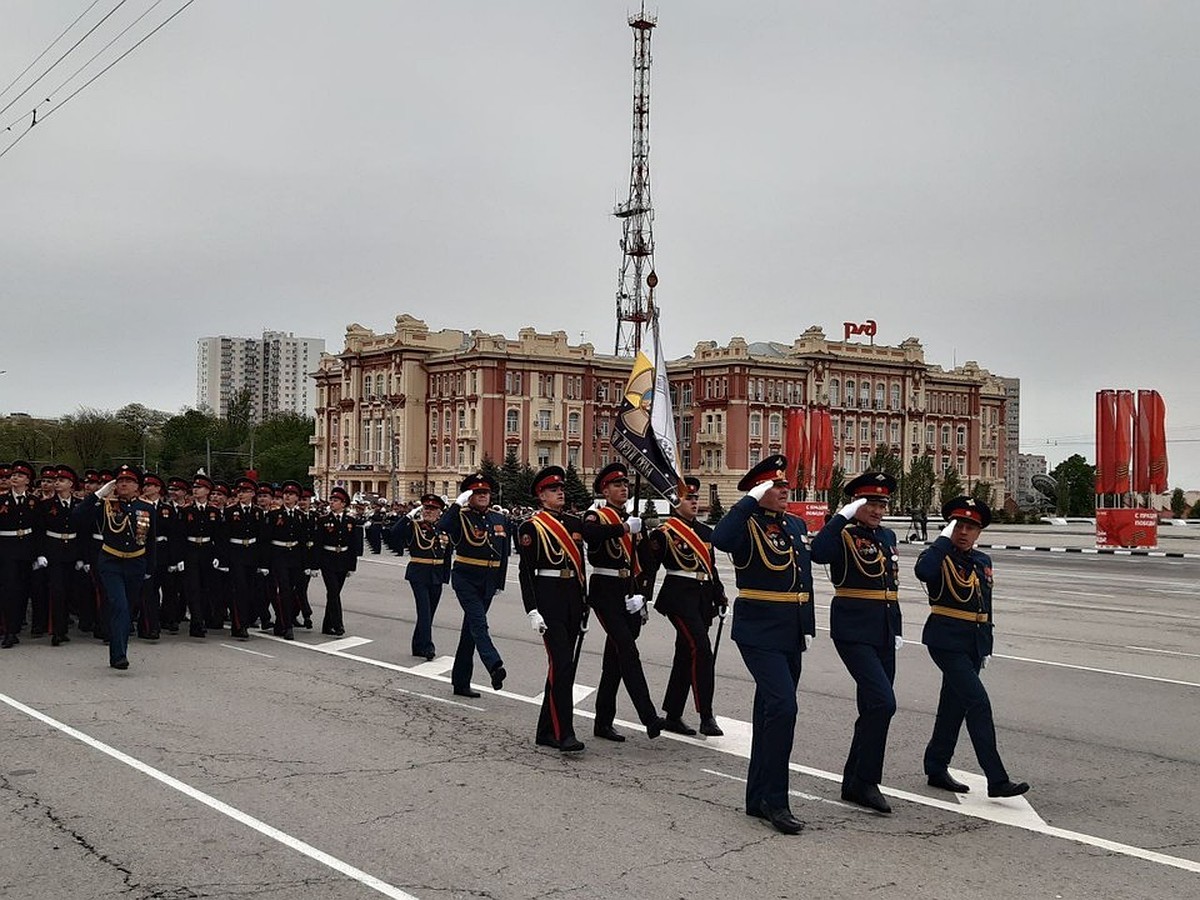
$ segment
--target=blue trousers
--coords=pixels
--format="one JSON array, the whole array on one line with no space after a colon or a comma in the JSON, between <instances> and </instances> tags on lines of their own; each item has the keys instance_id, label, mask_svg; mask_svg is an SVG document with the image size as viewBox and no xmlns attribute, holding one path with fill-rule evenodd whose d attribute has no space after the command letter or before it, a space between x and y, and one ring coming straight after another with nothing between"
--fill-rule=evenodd
<instances>
[{"instance_id":1,"label":"blue trousers","mask_svg":"<svg viewBox=\"0 0 1200 900\"><path fill-rule=\"evenodd\" d=\"M146 566L144 559L122 560L102 551L99 555L97 566L107 599L110 664L127 657L128 636L131 622L131 600L140 596L145 578Z\"/></svg>"},{"instance_id":2,"label":"blue trousers","mask_svg":"<svg viewBox=\"0 0 1200 900\"><path fill-rule=\"evenodd\" d=\"M439 603L443 585L439 583L434 584L412 581L410 584L414 595L417 619L412 639L411 650L413 655L422 656L436 652L432 636L432 623Z\"/></svg>"},{"instance_id":3,"label":"blue trousers","mask_svg":"<svg viewBox=\"0 0 1200 900\"><path fill-rule=\"evenodd\" d=\"M986 690L979 676L980 659L971 653L928 648L931 658L942 672L943 677L933 733L924 755L924 767L927 775L945 772L952 758L960 730L964 720L978 760L991 786L1010 780L998 752L992 711Z\"/></svg>"},{"instance_id":4,"label":"blue trousers","mask_svg":"<svg viewBox=\"0 0 1200 900\"><path fill-rule=\"evenodd\" d=\"M459 640L451 673L452 686L457 689L464 690L470 687L473 670L473 659L476 651L489 673L502 664L501 658L491 639L488 627L487 613L496 590L496 585L486 572L481 573L482 577L473 575L468 576L456 569L452 571L451 584L464 614Z\"/></svg>"},{"instance_id":5,"label":"blue trousers","mask_svg":"<svg viewBox=\"0 0 1200 900\"><path fill-rule=\"evenodd\" d=\"M746 790L746 808L748 812L757 812L764 804L775 809L788 807L789 762L792 749L798 708L796 693L802 665L802 651L798 648L792 651L769 650L738 644L739 651L755 683L752 719L752 740Z\"/></svg>"},{"instance_id":6,"label":"blue trousers","mask_svg":"<svg viewBox=\"0 0 1200 900\"><path fill-rule=\"evenodd\" d=\"M878 785L882 780L883 764L890 721L897 709L893 685L895 674L895 652L893 647L879 647L869 644L834 640L836 650L856 684L857 717L850 749L844 768L844 780L856 779L867 784Z\"/></svg>"}]
</instances>

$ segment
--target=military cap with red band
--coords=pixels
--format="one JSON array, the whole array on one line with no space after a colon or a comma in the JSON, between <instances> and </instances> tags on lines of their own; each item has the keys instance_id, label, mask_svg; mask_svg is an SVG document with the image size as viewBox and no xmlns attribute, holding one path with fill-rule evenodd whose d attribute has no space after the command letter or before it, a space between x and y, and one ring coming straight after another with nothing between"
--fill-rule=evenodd
<instances>
[{"instance_id":1,"label":"military cap with red band","mask_svg":"<svg viewBox=\"0 0 1200 900\"><path fill-rule=\"evenodd\" d=\"M168 488L171 490L178 490L191 491L191 483L185 479L177 476L168 478Z\"/></svg>"},{"instance_id":2,"label":"military cap with red band","mask_svg":"<svg viewBox=\"0 0 1200 900\"><path fill-rule=\"evenodd\" d=\"M942 516L948 522L952 520L964 520L978 525L981 529L989 526L992 516L990 508L982 501L965 495L954 498L946 503L942 509Z\"/></svg>"},{"instance_id":3,"label":"military cap with red band","mask_svg":"<svg viewBox=\"0 0 1200 900\"><path fill-rule=\"evenodd\" d=\"M145 474L143 480L145 485L155 484L161 489L165 487L165 485L161 477L156 473L151 472Z\"/></svg>"},{"instance_id":4,"label":"military cap with red band","mask_svg":"<svg viewBox=\"0 0 1200 900\"><path fill-rule=\"evenodd\" d=\"M462 482L460 488L461 492L471 491L474 492L481 492L483 491L494 492L496 487L492 479L482 473L475 473L466 477Z\"/></svg>"},{"instance_id":5,"label":"military cap with red band","mask_svg":"<svg viewBox=\"0 0 1200 900\"><path fill-rule=\"evenodd\" d=\"M866 472L847 483L842 490L845 496L856 499L862 497L873 499L888 500L897 488L897 482L892 476L879 472Z\"/></svg>"},{"instance_id":6,"label":"military cap with red band","mask_svg":"<svg viewBox=\"0 0 1200 900\"><path fill-rule=\"evenodd\" d=\"M57 467L53 465L43 465L40 471L39 478L43 480L51 479L50 480L57 478Z\"/></svg>"},{"instance_id":7,"label":"military cap with red band","mask_svg":"<svg viewBox=\"0 0 1200 900\"><path fill-rule=\"evenodd\" d=\"M215 483L207 475L201 474L197 474L194 478L192 484L193 487L202 487L207 488L210 492L215 488Z\"/></svg>"},{"instance_id":8,"label":"military cap with red band","mask_svg":"<svg viewBox=\"0 0 1200 900\"><path fill-rule=\"evenodd\" d=\"M628 471L625 465L619 462L614 462L603 468L596 476L593 483L593 492L598 495L602 493L605 487L615 482L628 479Z\"/></svg>"},{"instance_id":9,"label":"military cap with red band","mask_svg":"<svg viewBox=\"0 0 1200 900\"><path fill-rule=\"evenodd\" d=\"M344 503L349 504L350 498L348 493L343 487L335 487L330 490L330 499L336 498L341 499Z\"/></svg>"},{"instance_id":10,"label":"military cap with red band","mask_svg":"<svg viewBox=\"0 0 1200 900\"><path fill-rule=\"evenodd\" d=\"M426 494L421 497L420 501L423 507L435 509L444 509L446 504L440 496L433 494Z\"/></svg>"},{"instance_id":11,"label":"military cap with red band","mask_svg":"<svg viewBox=\"0 0 1200 900\"><path fill-rule=\"evenodd\" d=\"M65 478L71 480L74 484L78 484L79 478L76 472L69 466L64 464L61 464L56 467L56 478Z\"/></svg>"},{"instance_id":12,"label":"military cap with red band","mask_svg":"<svg viewBox=\"0 0 1200 900\"><path fill-rule=\"evenodd\" d=\"M552 465L542 469L534 478L532 492L535 495L546 489L565 485L565 472L560 466Z\"/></svg>"},{"instance_id":13,"label":"military cap with red band","mask_svg":"<svg viewBox=\"0 0 1200 900\"><path fill-rule=\"evenodd\" d=\"M252 479L248 477L244 477L236 480L235 485L235 490L239 493L245 491L256 492L257 488L256 482Z\"/></svg>"},{"instance_id":14,"label":"military cap with red band","mask_svg":"<svg viewBox=\"0 0 1200 900\"><path fill-rule=\"evenodd\" d=\"M231 490L229 484L221 480L214 482L213 492L221 496L228 497L231 495Z\"/></svg>"},{"instance_id":15,"label":"military cap with red band","mask_svg":"<svg viewBox=\"0 0 1200 900\"><path fill-rule=\"evenodd\" d=\"M746 473L738 483L737 490L745 492L756 486L765 482L787 481L787 458L779 453L766 458Z\"/></svg>"},{"instance_id":16,"label":"military cap with red band","mask_svg":"<svg viewBox=\"0 0 1200 900\"><path fill-rule=\"evenodd\" d=\"M287 480L282 483L280 490L281 495L290 492L296 494L298 498L303 490L299 482L292 480Z\"/></svg>"},{"instance_id":17,"label":"military cap with red band","mask_svg":"<svg viewBox=\"0 0 1200 900\"><path fill-rule=\"evenodd\" d=\"M256 493L260 496L268 496L273 497L275 493L274 487L267 483L261 483L257 486Z\"/></svg>"},{"instance_id":18,"label":"military cap with red band","mask_svg":"<svg viewBox=\"0 0 1200 900\"><path fill-rule=\"evenodd\" d=\"M137 468L127 465L120 465L114 474L116 480L134 480L140 487L143 482L143 477L141 472Z\"/></svg>"},{"instance_id":19,"label":"military cap with red band","mask_svg":"<svg viewBox=\"0 0 1200 900\"><path fill-rule=\"evenodd\" d=\"M15 474L22 473L26 475L31 481L35 476L35 472L31 464L22 460L17 460L12 463L10 467L10 476Z\"/></svg>"}]
</instances>

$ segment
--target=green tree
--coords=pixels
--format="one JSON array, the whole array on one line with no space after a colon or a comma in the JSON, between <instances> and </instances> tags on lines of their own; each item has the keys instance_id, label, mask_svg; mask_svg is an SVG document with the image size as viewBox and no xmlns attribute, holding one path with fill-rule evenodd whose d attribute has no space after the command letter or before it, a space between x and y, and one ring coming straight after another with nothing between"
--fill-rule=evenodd
<instances>
[{"instance_id":1,"label":"green tree","mask_svg":"<svg viewBox=\"0 0 1200 900\"><path fill-rule=\"evenodd\" d=\"M121 455L123 430L110 412L87 408L81 408L75 413L64 416L60 421L62 435L68 448L68 459L83 467L111 467L115 456Z\"/></svg>"},{"instance_id":2,"label":"green tree","mask_svg":"<svg viewBox=\"0 0 1200 900\"><path fill-rule=\"evenodd\" d=\"M901 457L890 449L889 445L880 444L876 446L868 462L868 471L875 472L882 472L891 476L899 482L903 477L903 463Z\"/></svg>"},{"instance_id":3,"label":"green tree","mask_svg":"<svg viewBox=\"0 0 1200 900\"><path fill-rule=\"evenodd\" d=\"M493 500L501 505L505 505L510 503L507 495L504 490L504 484L502 476L502 471L489 454L485 452L482 458L479 470L481 474L490 479L499 487L499 495Z\"/></svg>"},{"instance_id":4,"label":"green tree","mask_svg":"<svg viewBox=\"0 0 1200 900\"><path fill-rule=\"evenodd\" d=\"M1184 491L1178 487L1171 493L1170 503L1170 507L1174 518L1182 518L1187 505Z\"/></svg>"},{"instance_id":5,"label":"green tree","mask_svg":"<svg viewBox=\"0 0 1200 900\"><path fill-rule=\"evenodd\" d=\"M519 505L530 506L535 505L536 502L532 492L532 486L536 473L528 462L524 462L520 467L513 496L511 503Z\"/></svg>"},{"instance_id":6,"label":"green tree","mask_svg":"<svg viewBox=\"0 0 1200 900\"><path fill-rule=\"evenodd\" d=\"M162 468L168 473L190 478L198 469L206 465L206 450L208 442L214 438L218 427L218 419L209 412L189 408L168 419L160 428Z\"/></svg>"},{"instance_id":7,"label":"green tree","mask_svg":"<svg viewBox=\"0 0 1200 900\"><path fill-rule=\"evenodd\" d=\"M260 479L275 482L291 480L307 483L310 477L308 471L313 462L313 449L308 439L315 433L315 423L313 419L290 411L273 415L255 429L253 434L254 448L254 467ZM234 460L241 460L240 454Z\"/></svg>"},{"instance_id":8,"label":"green tree","mask_svg":"<svg viewBox=\"0 0 1200 900\"><path fill-rule=\"evenodd\" d=\"M1087 463L1086 459L1080 454L1074 454L1055 466L1051 473L1057 484L1057 513L1063 516L1092 516L1095 510L1095 467Z\"/></svg>"},{"instance_id":9,"label":"green tree","mask_svg":"<svg viewBox=\"0 0 1200 900\"><path fill-rule=\"evenodd\" d=\"M939 488L939 504L943 506L953 498L963 495L963 486L957 470L954 466L947 466L944 470L942 479Z\"/></svg>"},{"instance_id":10,"label":"green tree","mask_svg":"<svg viewBox=\"0 0 1200 900\"><path fill-rule=\"evenodd\" d=\"M507 447L504 460L500 470L499 481L501 488L501 493L511 505L520 505L518 498L520 484L521 462L517 454L515 445L511 444Z\"/></svg>"},{"instance_id":11,"label":"green tree","mask_svg":"<svg viewBox=\"0 0 1200 900\"><path fill-rule=\"evenodd\" d=\"M994 491L990 482L984 480L976 481L969 495L977 501L985 504L990 508L992 505Z\"/></svg>"},{"instance_id":12,"label":"green tree","mask_svg":"<svg viewBox=\"0 0 1200 900\"><path fill-rule=\"evenodd\" d=\"M591 504L591 492L582 480L572 462L565 470L565 490L567 509L585 510Z\"/></svg>"},{"instance_id":13,"label":"green tree","mask_svg":"<svg viewBox=\"0 0 1200 900\"><path fill-rule=\"evenodd\" d=\"M846 474L844 469L839 466L834 466L831 476L829 488L827 492L828 511L833 514L837 509L841 507L843 498L842 494L846 481Z\"/></svg>"},{"instance_id":14,"label":"green tree","mask_svg":"<svg viewBox=\"0 0 1200 900\"><path fill-rule=\"evenodd\" d=\"M937 481L932 456L927 453L918 457L914 455L901 489L901 502L905 509L913 509L928 512L933 504L935 486Z\"/></svg>"},{"instance_id":15,"label":"green tree","mask_svg":"<svg viewBox=\"0 0 1200 900\"><path fill-rule=\"evenodd\" d=\"M1189 515L1189 518L1196 519L1200 519L1200 500L1192 505Z\"/></svg>"},{"instance_id":16,"label":"green tree","mask_svg":"<svg viewBox=\"0 0 1200 900\"><path fill-rule=\"evenodd\" d=\"M711 525L715 525L723 518L725 511L720 501L719 495L714 495L712 504L709 510L708 516L706 522Z\"/></svg>"}]
</instances>

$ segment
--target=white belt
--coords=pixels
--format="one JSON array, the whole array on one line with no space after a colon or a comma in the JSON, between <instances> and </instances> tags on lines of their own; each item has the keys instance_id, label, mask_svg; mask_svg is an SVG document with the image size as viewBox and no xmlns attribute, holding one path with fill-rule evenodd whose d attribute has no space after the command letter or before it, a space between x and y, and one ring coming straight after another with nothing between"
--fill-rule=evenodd
<instances>
[{"instance_id":1,"label":"white belt","mask_svg":"<svg viewBox=\"0 0 1200 900\"><path fill-rule=\"evenodd\" d=\"M573 570L565 568L563 569L536 569L533 574L537 576L553 578L567 578L574 577L575 574Z\"/></svg>"},{"instance_id":2,"label":"white belt","mask_svg":"<svg viewBox=\"0 0 1200 900\"><path fill-rule=\"evenodd\" d=\"M594 567L591 570L592 574L621 578L628 578L631 574L630 570L626 569L613 569Z\"/></svg>"},{"instance_id":3,"label":"white belt","mask_svg":"<svg viewBox=\"0 0 1200 900\"><path fill-rule=\"evenodd\" d=\"M8 531L0 531L0 537L13 537L18 538L27 536L33 533L32 527L27 529L20 529Z\"/></svg>"},{"instance_id":4,"label":"white belt","mask_svg":"<svg viewBox=\"0 0 1200 900\"><path fill-rule=\"evenodd\" d=\"M248 546L256 543L257 539L255 538L247 538L243 539L235 538L229 538L230 543L244 546Z\"/></svg>"},{"instance_id":5,"label":"white belt","mask_svg":"<svg viewBox=\"0 0 1200 900\"><path fill-rule=\"evenodd\" d=\"M348 551L350 548L348 547L332 546L323 546L322 549L328 552L333 552L335 553Z\"/></svg>"},{"instance_id":6,"label":"white belt","mask_svg":"<svg viewBox=\"0 0 1200 900\"><path fill-rule=\"evenodd\" d=\"M193 543L202 544L206 543L211 542L212 538L207 536L188 536L187 540Z\"/></svg>"},{"instance_id":7,"label":"white belt","mask_svg":"<svg viewBox=\"0 0 1200 900\"><path fill-rule=\"evenodd\" d=\"M168 541L168 536L163 535L159 535L155 537L157 541L162 542Z\"/></svg>"},{"instance_id":8,"label":"white belt","mask_svg":"<svg viewBox=\"0 0 1200 900\"><path fill-rule=\"evenodd\" d=\"M701 582L705 582L710 580L710 576L707 572L695 571L686 571L665 569L664 571L666 576L691 579Z\"/></svg>"},{"instance_id":9,"label":"white belt","mask_svg":"<svg viewBox=\"0 0 1200 900\"><path fill-rule=\"evenodd\" d=\"M60 533L48 531L45 533L47 537L64 541L73 540L78 536L74 533Z\"/></svg>"},{"instance_id":10,"label":"white belt","mask_svg":"<svg viewBox=\"0 0 1200 900\"><path fill-rule=\"evenodd\" d=\"M271 540L271 545L287 549L291 549L299 545L300 541L285 541Z\"/></svg>"}]
</instances>

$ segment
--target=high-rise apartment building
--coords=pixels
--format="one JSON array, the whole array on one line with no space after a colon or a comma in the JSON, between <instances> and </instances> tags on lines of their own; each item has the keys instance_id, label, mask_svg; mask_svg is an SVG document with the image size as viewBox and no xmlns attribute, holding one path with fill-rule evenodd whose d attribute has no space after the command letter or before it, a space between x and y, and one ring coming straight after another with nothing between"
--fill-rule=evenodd
<instances>
[{"instance_id":1,"label":"high-rise apartment building","mask_svg":"<svg viewBox=\"0 0 1200 900\"><path fill-rule=\"evenodd\" d=\"M1005 413L1005 467L1004 496L996 499L1003 500L1010 498L1019 501L1020 485L1018 479L1018 457L1020 453L1020 378L1005 377L1001 379L1004 385L1006 398Z\"/></svg>"},{"instance_id":2,"label":"high-rise apartment building","mask_svg":"<svg viewBox=\"0 0 1200 900\"><path fill-rule=\"evenodd\" d=\"M242 390L250 391L252 419L258 423L279 412L292 412L303 415L312 415L317 390L310 374L315 371L324 350L323 339L296 337L290 333L267 331L259 338L221 336L201 338L198 342L197 369L197 405L221 416L227 415L233 398Z\"/></svg>"}]
</instances>

